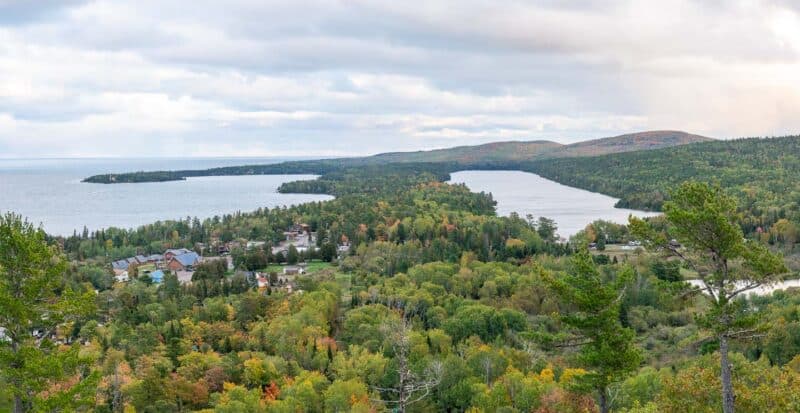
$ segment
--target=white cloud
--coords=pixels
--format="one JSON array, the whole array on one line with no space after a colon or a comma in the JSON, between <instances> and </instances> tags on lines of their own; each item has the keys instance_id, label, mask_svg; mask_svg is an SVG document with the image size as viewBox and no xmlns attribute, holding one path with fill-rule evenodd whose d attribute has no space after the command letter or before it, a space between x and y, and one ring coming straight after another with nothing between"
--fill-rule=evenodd
<instances>
[{"instance_id":1,"label":"white cloud","mask_svg":"<svg viewBox=\"0 0 800 413\"><path fill-rule=\"evenodd\" d=\"M183 146L182 154L275 155L365 153L478 143L500 139L552 139L565 142L647 129L680 129L717 137L790 134L800 130L800 15L791 2L748 0L725 2L670 0L660 2L610 1L513 1L501 3L479 0L407 2L310 0L297 2L232 0L228 2L129 1L55 2L47 13L10 1L0 25L0 156L129 155L161 155L164 144Z\"/></svg>"}]
</instances>

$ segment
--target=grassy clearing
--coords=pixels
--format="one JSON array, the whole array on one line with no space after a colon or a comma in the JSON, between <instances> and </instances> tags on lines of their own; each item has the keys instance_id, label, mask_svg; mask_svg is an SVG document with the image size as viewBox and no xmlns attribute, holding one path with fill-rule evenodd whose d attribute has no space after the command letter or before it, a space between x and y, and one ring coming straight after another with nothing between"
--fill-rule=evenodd
<instances>
[{"instance_id":1,"label":"grassy clearing","mask_svg":"<svg viewBox=\"0 0 800 413\"><path fill-rule=\"evenodd\" d=\"M156 268L155 264L144 264L136 267L139 274L144 274L148 272L152 272L156 270Z\"/></svg>"},{"instance_id":2,"label":"grassy clearing","mask_svg":"<svg viewBox=\"0 0 800 413\"><path fill-rule=\"evenodd\" d=\"M330 263L321 261L312 261L307 263L306 268L306 274L312 274L325 269L334 267ZM269 273L274 272L281 273L286 265L282 264L271 264L259 272Z\"/></svg>"},{"instance_id":3,"label":"grassy clearing","mask_svg":"<svg viewBox=\"0 0 800 413\"><path fill-rule=\"evenodd\" d=\"M608 244L605 246L605 250L591 250L591 254L598 255L603 254L609 256L610 260L617 256L617 260L621 260L626 257L633 257L647 252L641 247L631 247L626 245L618 244Z\"/></svg>"}]
</instances>

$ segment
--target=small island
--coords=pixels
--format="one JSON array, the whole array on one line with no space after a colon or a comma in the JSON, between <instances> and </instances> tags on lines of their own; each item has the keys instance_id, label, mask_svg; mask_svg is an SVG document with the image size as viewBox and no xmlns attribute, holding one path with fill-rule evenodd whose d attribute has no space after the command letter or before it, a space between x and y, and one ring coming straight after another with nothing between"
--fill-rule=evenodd
<instances>
[{"instance_id":1,"label":"small island","mask_svg":"<svg viewBox=\"0 0 800 413\"><path fill-rule=\"evenodd\" d=\"M332 170L327 161L294 161L275 164L232 166L212 168L200 170L154 171L143 171L120 173L113 173L96 175L85 178L81 182L103 184L132 183L180 181L190 177L213 176L264 175L293 174L320 174Z\"/></svg>"}]
</instances>

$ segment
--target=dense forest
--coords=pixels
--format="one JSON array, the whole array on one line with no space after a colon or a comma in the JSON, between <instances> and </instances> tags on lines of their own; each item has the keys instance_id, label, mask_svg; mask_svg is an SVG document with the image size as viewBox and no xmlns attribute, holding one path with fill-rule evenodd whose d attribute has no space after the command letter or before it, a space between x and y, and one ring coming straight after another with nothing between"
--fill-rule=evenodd
<instances>
[{"instance_id":1,"label":"dense forest","mask_svg":"<svg viewBox=\"0 0 800 413\"><path fill-rule=\"evenodd\" d=\"M490 194L470 192L465 185L447 185L440 182L449 176L441 165L399 164L338 170L324 175L315 180L291 182L283 185L281 191L327 193L338 196L334 200L300 205L289 208L260 209L256 211L215 217L202 221L190 218L180 221L159 222L131 230L113 228L79 234L57 240L71 257L81 260L94 258L114 260L138 254L156 253L168 248L194 248L197 243L227 242L239 239L277 242L284 236L283 232L294 223L307 223L314 231L323 233L318 239L335 244L345 238L356 247L376 241L399 242L424 254L427 260L457 259L465 251L475 252L482 260L504 260L511 254L538 252L562 253L570 247L554 242L553 230L537 231L538 223L523 217L496 217L494 210L495 203ZM513 248L507 247L508 240L512 240ZM521 248L514 240L522 240Z\"/></svg>"},{"instance_id":2,"label":"dense forest","mask_svg":"<svg viewBox=\"0 0 800 413\"><path fill-rule=\"evenodd\" d=\"M792 275L768 237L744 237L760 215L751 216L733 177L716 185L677 182L663 187L665 216L623 225L597 221L567 244L557 241L555 224L544 217L497 216L491 195L444 183L452 164L409 163L330 168L318 180L287 183L281 190L335 194L335 200L209 218L159 222L133 229L86 230L69 237L51 237L11 213L0 221L0 411L200 412L717 412L734 403L738 412L797 411L800 403L800 292L791 289L764 296L747 296L749 289ZM122 258L183 247L208 255L220 244L232 246L234 270L215 261L199 264L188 284L168 272L161 282L134 273L128 283L115 280L109 263ZM304 261L319 269L296 277L294 290L256 283L254 271L277 277L274 267ZM281 241L287 228L302 224L318 235L309 251L273 255L270 247ZM752 172L753 180L789 177L797 139L784 137L780 160L772 159L772 172ZM774 153L770 146L782 140L692 144L752 149L757 155L731 149L728 156L756 160ZM750 170L746 161L720 162L710 148L696 157L721 168ZM674 149L583 159L592 166L614 157L664 156ZM641 250L612 250L605 244L639 242ZM785 198L779 182L760 189ZM703 281L701 289L682 282L689 277ZM582 168L564 169L577 177ZM795 245L782 234L781 245Z\"/></svg>"},{"instance_id":3,"label":"dense forest","mask_svg":"<svg viewBox=\"0 0 800 413\"><path fill-rule=\"evenodd\" d=\"M593 157L554 159L523 165L522 169L531 171L564 184L610 195L621 199L616 206L637 209L660 210L668 195L669 189L688 179L695 179L719 183L731 195L735 197L745 218L743 222L745 232L769 237L768 230L778 224L777 233L770 235L774 238L787 239L792 243L798 239L796 226L800 221L800 135L776 138L755 138L706 142L649 151L643 151Z\"/></svg>"}]
</instances>

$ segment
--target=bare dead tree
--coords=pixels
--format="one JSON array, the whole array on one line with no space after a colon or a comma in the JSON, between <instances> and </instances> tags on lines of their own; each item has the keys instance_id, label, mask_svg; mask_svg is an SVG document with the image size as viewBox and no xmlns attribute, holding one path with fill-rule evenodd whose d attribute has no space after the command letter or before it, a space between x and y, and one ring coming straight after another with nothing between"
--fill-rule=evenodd
<instances>
[{"instance_id":1,"label":"bare dead tree","mask_svg":"<svg viewBox=\"0 0 800 413\"><path fill-rule=\"evenodd\" d=\"M404 316L398 320L384 324L381 329L391 346L397 366L398 380L396 386L387 388L374 387L374 389L386 394L393 395L394 399L382 402L395 406L397 412L404 413L407 407L428 397L435 387L440 384L443 373L442 363L438 361L431 362L421 374L414 372L411 368L409 361L411 327Z\"/></svg>"}]
</instances>

